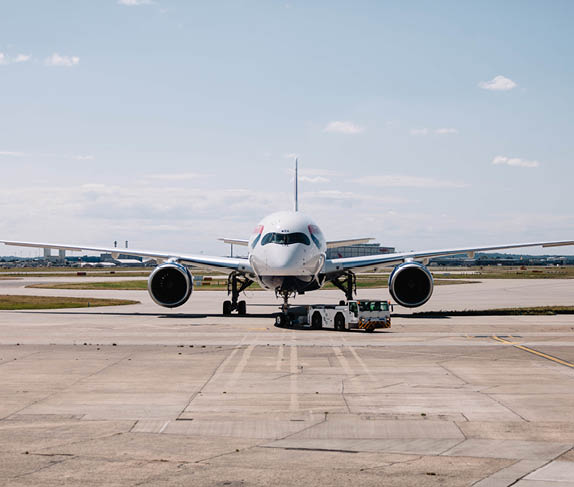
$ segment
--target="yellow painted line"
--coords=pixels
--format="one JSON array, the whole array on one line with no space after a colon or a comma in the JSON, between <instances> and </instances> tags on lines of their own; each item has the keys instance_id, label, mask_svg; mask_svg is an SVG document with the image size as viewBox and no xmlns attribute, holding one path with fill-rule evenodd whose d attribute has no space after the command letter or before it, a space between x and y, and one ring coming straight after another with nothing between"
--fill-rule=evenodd
<instances>
[{"instance_id":1,"label":"yellow painted line","mask_svg":"<svg viewBox=\"0 0 574 487\"><path fill-rule=\"evenodd\" d=\"M510 345L514 347L536 355L541 357L571 368L574 368L574 364L560 359L552 356L524 346L501 338L495 335L492 336L493 339L505 344Z\"/></svg>"}]
</instances>

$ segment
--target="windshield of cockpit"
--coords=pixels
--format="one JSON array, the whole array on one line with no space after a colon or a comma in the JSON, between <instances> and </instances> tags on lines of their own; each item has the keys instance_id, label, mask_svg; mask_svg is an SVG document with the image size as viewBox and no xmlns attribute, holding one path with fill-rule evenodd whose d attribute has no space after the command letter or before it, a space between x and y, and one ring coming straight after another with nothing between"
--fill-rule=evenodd
<instances>
[{"instance_id":1,"label":"windshield of cockpit","mask_svg":"<svg viewBox=\"0 0 574 487\"><path fill-rule=\"evenodd\" d=\"M306 234L299 232L294 233L267 233L261 240L261 245L264 246L268 244L273 243L281 245L291 245L296 243L300 243L306 245L310 245L310 239Z\"/></svg>"}]
</instances>

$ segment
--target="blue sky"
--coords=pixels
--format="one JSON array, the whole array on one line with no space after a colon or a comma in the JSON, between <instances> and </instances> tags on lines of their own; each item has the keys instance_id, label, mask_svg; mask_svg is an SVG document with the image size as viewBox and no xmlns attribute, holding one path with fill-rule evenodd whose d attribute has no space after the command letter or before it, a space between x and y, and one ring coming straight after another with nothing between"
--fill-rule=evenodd
<instances>
[{"instance_id":1,"label":"blue sky","mask_svg":"<svg viewBox=\"0 0 574 487\"><path fill-rule=\"evenodd\" d=\"M458 1L276 1L76 0L52 2L25 0L0 2L0 238L109 245L112 241L129 239L134 247L222 254L228 250L216 237L245 237L267 212L292 208L292 167L295 154L301 162L301 209L313 216L330 239L370 236L403 250L523 241L574 238L573 164L574 3L567 1L462 2ZM14 248L0 248L2 254L14 254Z\"/></svg>"}]
</instances>

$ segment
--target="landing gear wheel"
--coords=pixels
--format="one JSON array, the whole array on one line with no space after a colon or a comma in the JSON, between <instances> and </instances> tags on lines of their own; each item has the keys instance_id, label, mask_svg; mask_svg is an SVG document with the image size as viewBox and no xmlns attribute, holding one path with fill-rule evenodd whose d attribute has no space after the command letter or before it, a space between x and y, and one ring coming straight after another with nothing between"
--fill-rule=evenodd
<instances>
[{"instance_id":1,"label":"landing gear wheel","mask_svg":"<svg viewBox=\"0 0 574 487\"><path fill-rule=\"evenodd\" d=\"M223 315L231 315L232 309L232 305L231 301L224 301L223 304Z\"/></svg>"},{"instance_id":2,"label":"landing gear wheel","mask_svg":"<svg viewBox=\"0 0 574 487\"><path fill-rule=\"evenodd\" d=\"M281 313L276 318L276 326L283 328L286 328L290 327L291 322L289 317L287 314Z\"/></svg>"},{"instance_id":3,"label":"landing gear wheel","mask_svg":"<svg viewBox=\"0 0 574 487\"><path fill-rule=\"evenodd\" d=\"M319 312L315 312L312 316L311 324L311 328L317 330L323 329L322 328L322 317L320 313Z\"/></svg>"},{"instance_id":4,"label":"landing gear wheel","mask_svg":"<svg viewBox=\"0 0 574 487\"><path fill-rule=\"evenodd\" d=\"M346 329L344 316L340 313L336 314L336 315L334 319L334 326L335 330L339 331L343 331Z\"/></svg>"},{"instance_id":5,"label":"landing gear wheel","mask_svg":"<svg viewBox=\"0 0 574 487\"><path fill-rule=\"evenodd\" d=\"M238 314L242 316L246 315L246 301L239 301L237 305L237 308Z\"/></svg>"}]
</instances>

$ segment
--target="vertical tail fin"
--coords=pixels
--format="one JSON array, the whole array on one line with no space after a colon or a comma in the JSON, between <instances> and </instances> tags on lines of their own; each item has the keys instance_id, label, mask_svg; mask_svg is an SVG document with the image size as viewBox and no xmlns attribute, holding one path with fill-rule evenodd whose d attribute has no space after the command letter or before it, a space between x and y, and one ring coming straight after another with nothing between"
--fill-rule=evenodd
<instances>
[{"instance_id":1,"label":"vertical tail fin","mask_svg":"<svg viewBox=\"0 0 574 487\"><path fill-rule=\"evenodd\" d=\"M295 164L295 212L298 212L298 160L296 157Z\"/></svg>"}]
</instances>

